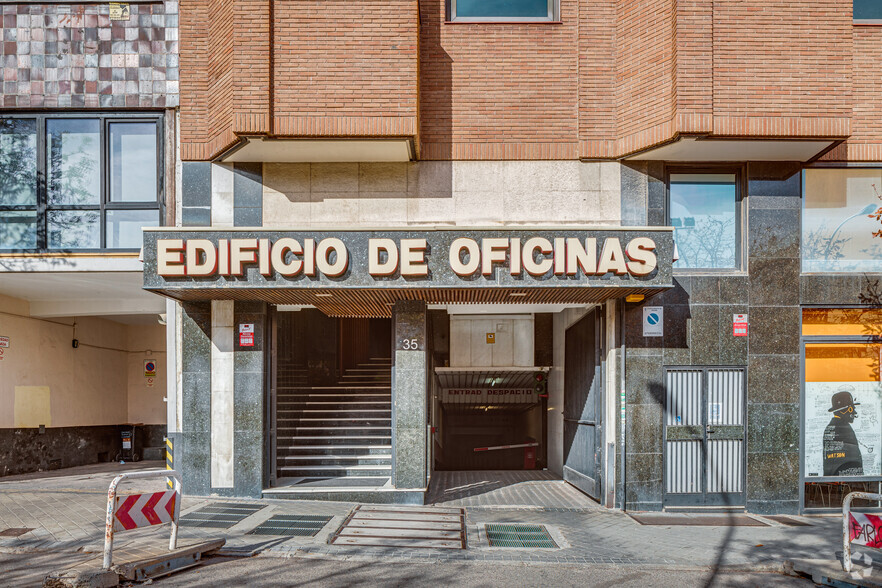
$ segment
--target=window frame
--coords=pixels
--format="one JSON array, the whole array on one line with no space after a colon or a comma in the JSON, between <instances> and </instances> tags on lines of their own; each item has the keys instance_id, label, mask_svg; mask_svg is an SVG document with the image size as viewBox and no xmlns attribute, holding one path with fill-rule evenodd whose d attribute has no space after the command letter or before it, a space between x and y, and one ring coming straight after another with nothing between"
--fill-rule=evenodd
<instances>
[{"instance_id":1,"label":"window frame","mask_svg":"<svg viewBox=\"0 0 882 588\"><path fill-rule=\"evenodd\" d=\"M165 211L165 182L164 169L165 155L164 132L164 113L154 111L134 112L38 112L0 112L0 118L36 120L36 138L37 180L35 205L5 205L0 202L0 212L15 211L35 211L37 219L36 234L37 247L29 249L0 248L0 253L114 253L137 252L141 248L107 248L107 212L119 210L156 210L159 226L164 225ZM98 204L75 204L49 205L49 184L47 120L74 120L90 119L99 121L100 196ZM156 129L156 180L157 192L155 201L133 202L111 202L111 156L109 147L110 127L112 123L153 123ZM99 215L99 248L49 248L48 213L56 211L97 211Z\"/></svg>"},{"instance_id":2,"label":"window frame","mask_svg":"<svg viewBox=\"0 0 882 588\"><path fill-rule=\"evenodd\" d=\"M665 185L665 222L667 227L672 227L670 212L671 208L671 176L678 174L734 174L736 195L735 210L736 221L735 226L735 268L698 268L672 267L674 275L742 275L747 273L747 200L746 164L742 163L720 163L722 164L704 165L673 164L665 165L664 179Z\"/></svg>"},{"instance_id":3,"label":"window frame","mask_svg":"<svg viewBox=\"0 0 882 588\"><path fill-rule=\"evenodd\" d=\"M446 23L556 23L560 22L560 0L547 0L548 8L547 17L512 17L500 16L470 17L457 16L456 9L457 0L447 0L446 5Z\"/></svg>"}]
</instances>

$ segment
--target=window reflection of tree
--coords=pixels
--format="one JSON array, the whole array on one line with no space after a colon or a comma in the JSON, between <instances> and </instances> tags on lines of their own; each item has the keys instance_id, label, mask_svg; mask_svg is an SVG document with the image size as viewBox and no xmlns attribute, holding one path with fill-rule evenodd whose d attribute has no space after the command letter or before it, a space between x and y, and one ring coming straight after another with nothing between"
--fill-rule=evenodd
<instances>
[{"instance_id":1,"label":"window reflection of tree","mask_svg":"<svg viewBox=\"0 0 882 588\"><path fill-rule=\"evenodd\" d=\"M36 206L36 124L31 120L0 119L0 204L7 206ZM36 208L32 210L3 211L0 220L0 248L9 249L28 249L36 246Z\"/></svg>"},{"instance_id":2,"label":"window reflection of tree","mask_svg":"<svg viewBox=\"0 0 882 588\"><path fill-rule=\"evenodd\" d=\"M51 147L49 151L49 168L50 172L49 205L97 205L101 195L96 193L92 184L97 170L97 135L90 133L77 133L73 134L62 132L52 133ZM98 211L66 211L56 210L49 212L48 242L50 248L76 249L81 248L100 248L100 230Z\"/></svg>"},{"instance_id":3,"label":"window reflection of tree","mask_svg":"<svg viewBox=\"0 0 882 588\"><path fill-rule=\"evenodd\" d=\"M676 228L675 238L679 255L678 267L701 268L733 268L735 264L734 217L709 217L683 218L683 228Z\"/></svg>"}]
</instances>

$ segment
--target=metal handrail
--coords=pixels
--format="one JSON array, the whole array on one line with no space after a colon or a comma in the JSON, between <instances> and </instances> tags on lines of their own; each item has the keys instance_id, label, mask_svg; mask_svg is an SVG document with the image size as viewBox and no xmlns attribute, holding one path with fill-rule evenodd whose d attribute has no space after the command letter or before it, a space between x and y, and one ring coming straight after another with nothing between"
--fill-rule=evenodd
<instances>
[{"instance_id":1,"label":"metal handrail","mask_svg":"<svg viewBox=\"0 0 882 588\"><path fill-rule=\"evenodd\" d=\"M181 499L182 495L182 479L180 473L175 470L158 470L156 471L146 471L122 473L116 476L111 483L108 492L108 498L106 516L105 539L103 565L103 569L110 569L112 562L112 552L114 533L115 500L118 486L122 481L127 480L154 478L174 478L174 490L177 494L175 501L174 515L171 522L171 533L169 545L170 552L176 548Z\"/></svg>"},{"instance_id":2,"label":"metal handrail","mask_svg":"<svg viewBox=\"0 0 882 588\"><path fill-rule=\"evenodd\" d=\"M877 501L882 501L882 494L877 493L857 492L850 492L844 499L842 508L843 518L842 528L843 530L843 557L842 564L844 572L851 572L852 570L850 529L849 526L851 511L851 503L855 498Z\"/></svg>"}]
</instances>

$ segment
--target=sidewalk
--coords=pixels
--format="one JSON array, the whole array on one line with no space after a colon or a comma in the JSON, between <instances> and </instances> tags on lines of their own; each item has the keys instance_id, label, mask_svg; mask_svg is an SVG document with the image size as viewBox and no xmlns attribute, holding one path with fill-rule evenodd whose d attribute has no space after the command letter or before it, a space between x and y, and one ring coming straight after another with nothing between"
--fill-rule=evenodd
<instances>
[{"instance_id":1,"label":"sidewalk","mask_svg":"<svg viewBox=\"0 0 882 588\"><path fill-rule=\"evenodd\" d=\"M226 554L262 554L266 556L337 558L345 560L491 561L548 562L713 568L725 567L781 571L786 560L806 559L835 561L840 550L840 518L795 518L806 526L786 526L769 518L750 516L766 526L722 526L642 525L624 513L603 509L559 480L511 481L505 489L488 483L485 494L479 485L465 481L462 488L477 488L470 493L458 490L442 506L462 506L466 511L468 546L466 550L362 547L334 545L327 543L356 505L351 503L273 500L250 500L185 497L182 504L182 518L209 505L243 511L244 518L228 528L196 527L183 523L179 535L181 544L217 538L226 538ZM0 478L0 533L15 528L33 529L18 537L0 536L0 563L6 554L57 554L60 562L76 563L86 554L100 553L103 547L106 489L118 471L142 470L158 464L141 463L132 465L104 464L44 474ZM501 522L544 525L560 549L524 549L489 547L484 524ZM273 515L323 515L331 518L314 537L282 537L249 533ZM168 543L167 526L116 535L115 548L129 550ZM123 486L122 493L163 489L163 481ZM492 503L488 496L514 501L508 504Z\"/></svg>"}]
</instances>

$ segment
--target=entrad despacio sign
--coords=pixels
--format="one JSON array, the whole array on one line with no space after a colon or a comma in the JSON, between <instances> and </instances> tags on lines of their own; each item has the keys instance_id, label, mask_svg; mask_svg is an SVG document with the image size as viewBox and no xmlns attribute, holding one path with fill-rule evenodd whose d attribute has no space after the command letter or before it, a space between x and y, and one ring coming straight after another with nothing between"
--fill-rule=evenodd
<instances>
[{"instance_id":1,"label":"entrad despacio sign","mask_svg":"<svg viewBox=\"0 0 882 588\"><path fill-rule=\"evenodd\" d=\"M669 228L655 227L634 229L450 229L358 231L286 231L146 229L144 233L145 288L164 290L219 287L234 288L286 288L341 287L372 288L526 286L670 286L673 239Z\"/></svg>"}]
</instances>

